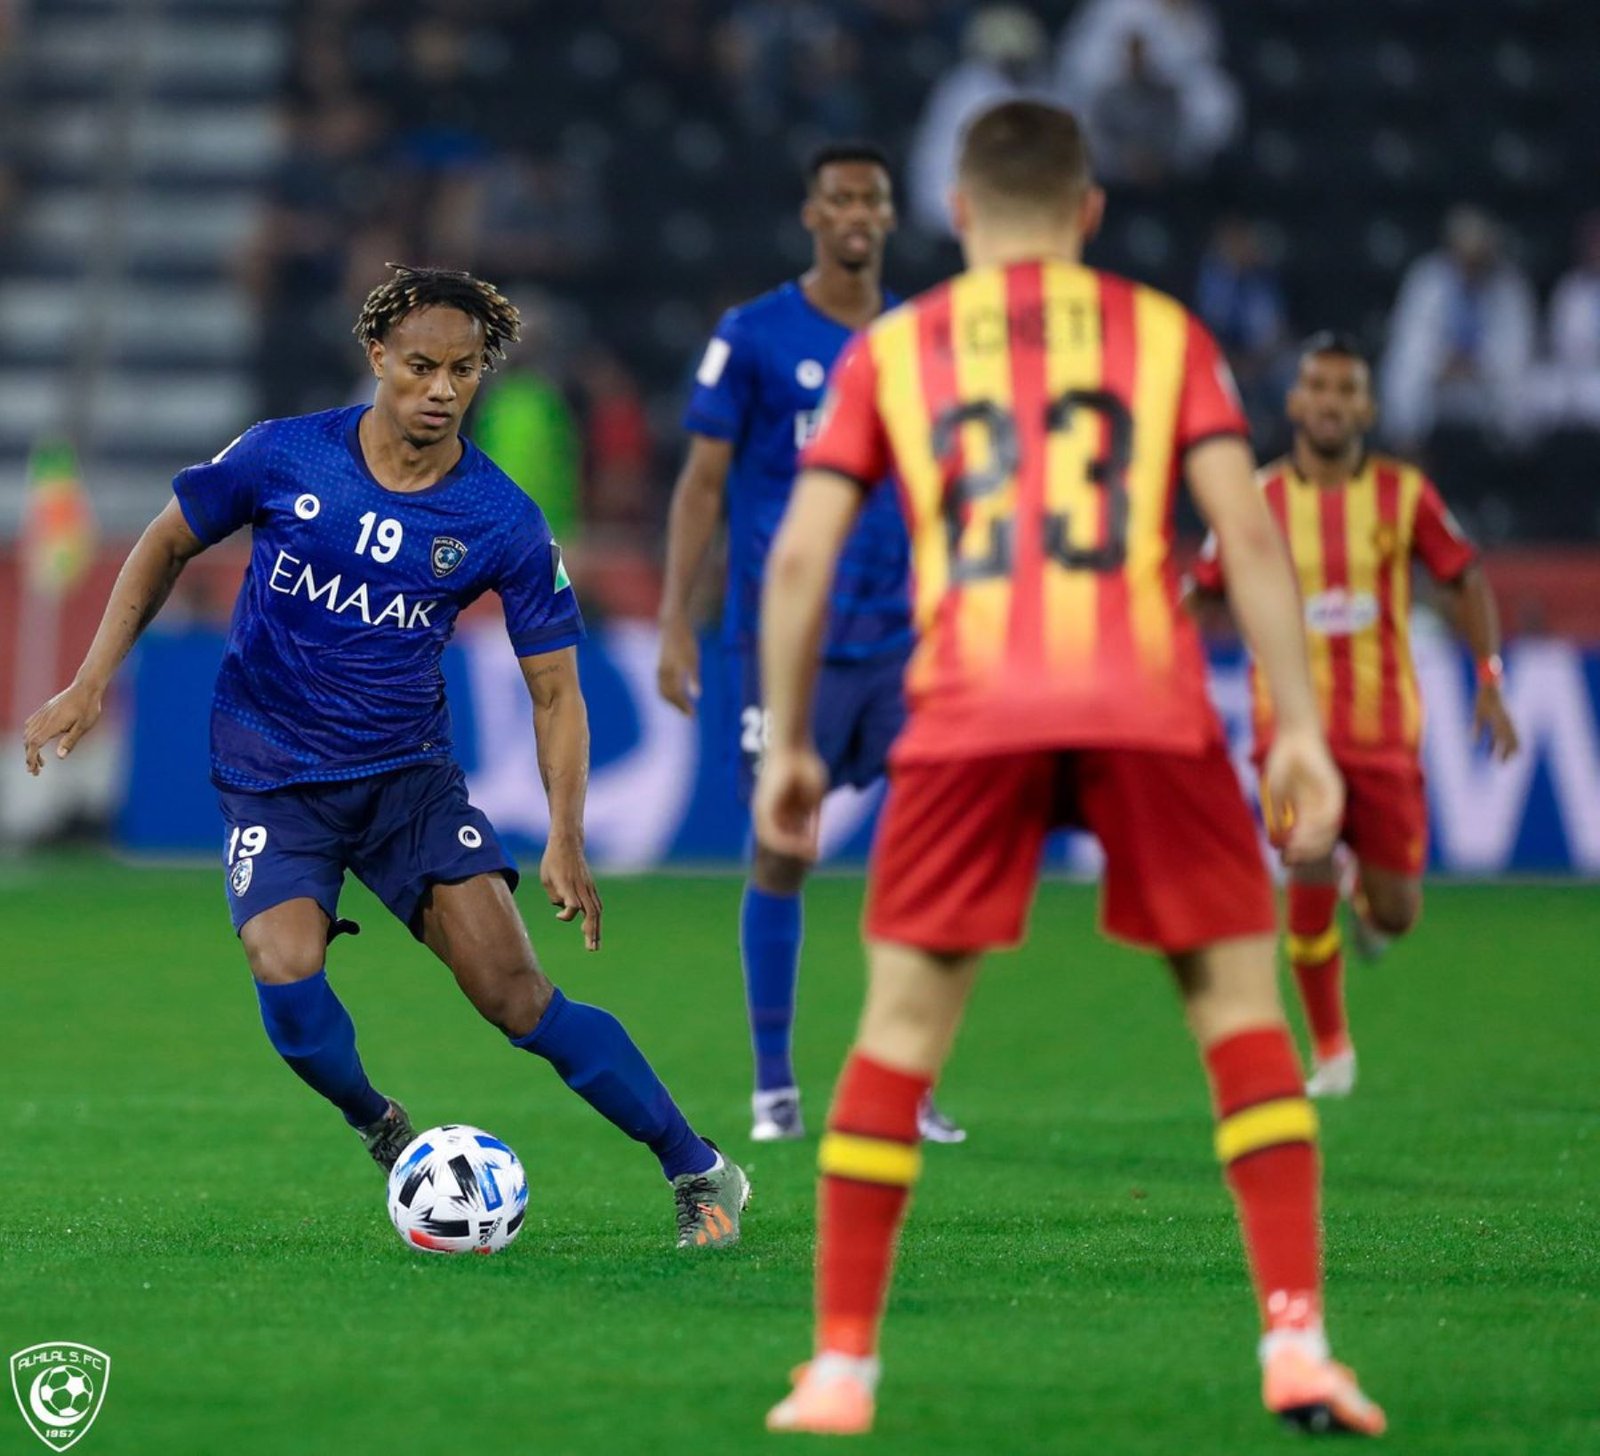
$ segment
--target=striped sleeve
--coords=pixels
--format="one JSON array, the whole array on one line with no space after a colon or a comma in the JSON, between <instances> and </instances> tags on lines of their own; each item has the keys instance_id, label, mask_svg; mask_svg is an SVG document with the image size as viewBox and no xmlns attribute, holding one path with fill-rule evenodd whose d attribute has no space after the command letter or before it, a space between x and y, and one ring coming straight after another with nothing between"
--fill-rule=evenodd
<instances>
[{"instance_id":1,"label":"striped sleeve","mask_svg":"<svg viewBox=\"0 0 1600 1456\"><path fill-rule=\"evenodd\" d=\"M801 453L799 468L829 471L852 479L865 490L874 487L888 472L890 463L888 442L877 400L877 371L868 336L862 333L851 340L834 365L815 435Z\"/></svg>"},{"instance_id":2,"label":"striped sleeve","mask_svg":"<svg viewBox=\"0 0 1600 1456\"><path fill-rule=\"evenodd\" d=\"M1185 365L1176 426L1176 445L1180 453L1218 436L1238 436L1248 441L1249 431L1231 370L1211 334L1191 315L1188 319Z\"/></svg>"},{"instance_id":3,"label":"striped sleeve","mask_svg":"<svg viewBox=\"0 0 1600 1456\"><path fill-rule=\"evenodd\" d=\"M1437 581L1454 582L1477 560L1478 552L1445 504L1432 481L1423 476L1413 526L1413 551Z\"/></svg>"}]
</instances>

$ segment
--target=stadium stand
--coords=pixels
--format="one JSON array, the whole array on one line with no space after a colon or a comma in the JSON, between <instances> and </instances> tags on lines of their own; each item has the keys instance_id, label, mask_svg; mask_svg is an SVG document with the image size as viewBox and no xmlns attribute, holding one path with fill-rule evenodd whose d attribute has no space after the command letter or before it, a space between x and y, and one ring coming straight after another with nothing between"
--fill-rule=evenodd
<instances>
[{"instance_id":1,"label":"stadium stand","mask_svg":"<svg viewBox=\"0 0 1600 1456\"><path fill-rule=\"evenodd\" d=\"M657 454L652 509L663 508L682 382L719 308L804 266L808 246L795 218L798 164L813 143L844 130L868 133L905 158L927 94L960 59L963 32L980 6L948 0L666 0L645 6L620 0L408 4L347 0L175 0L162 6L57 0L25 17L18 40L19 112L45 120L38 147L14 148L19 203L0 258L0 522L14 523L24 450L43 421L77 430L102 513L113 526L134 525L159 498L171 466L214 449L263 410L349 398L360 372L343 336L352 305L386 256L460 263L561 300L571 325L551 362L587 429L593 344L601 340L643 395ZM1600 7L1549 0L1397 0L1356 8L1312 0L1232 0L1212 7L1223 34L1222 68L1243 96L1244 128L1206 172L1149 188L1120 186L1093 259L1193 298L1201 258L1224 217L1253 224L1285 302L1291 335L1325 325L1353 329L1380 357L1401 277L1437 244L1445 215L1464 202L1493 215L1540 301L1539 357L1548 355L1546 308L1593 193L1576 139L1600 127ZM1547 429L1507 442L1453 430L1426 452L1487 541L1600 536L1599 436L1580 422ZM891 276L906 291L929 283L954 261L949 240L909 225L892 247ZM1050 0L1028 7L1055 39L1086 6ZM1188 0L1126 0L1130 11L1203 10ZM1278 445L1271 408L1259 408L1264 449ZM651 511L623 513L646 533Z\"/></svg>"}]
</instances>

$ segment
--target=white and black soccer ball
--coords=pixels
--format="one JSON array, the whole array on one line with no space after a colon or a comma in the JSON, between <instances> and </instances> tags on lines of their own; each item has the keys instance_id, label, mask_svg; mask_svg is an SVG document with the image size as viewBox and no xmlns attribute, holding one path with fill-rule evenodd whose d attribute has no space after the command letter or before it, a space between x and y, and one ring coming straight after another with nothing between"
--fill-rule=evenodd
<instances>
[{"instance_id":1,"label":"white and black soccer ball","mask_svg":"<svg viewBox=\"0 0 1600 1456\"><path fill-rule=\"evenodd\" d=\"M523 1166L508 1144L479 1129L464 1125L445 1125L422 1132L402 1151L389 1176L387 1199L389 1215L402 1240L414 1248L437 1253L494 1253L509 1246L524 1222L528 1190Z\"/></svg>"}]
</instances>

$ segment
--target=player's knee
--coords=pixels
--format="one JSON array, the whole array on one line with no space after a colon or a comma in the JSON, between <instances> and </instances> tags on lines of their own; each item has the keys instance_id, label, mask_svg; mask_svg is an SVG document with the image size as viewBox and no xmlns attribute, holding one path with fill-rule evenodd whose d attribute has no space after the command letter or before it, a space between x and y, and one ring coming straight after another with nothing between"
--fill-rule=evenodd
<instances>
[{"instance_id":1,"label":"player's knee","mask_svg":"<svg viewBox=\"0 0 1600 1456\"><path fill-rule=\"evenodd\" d=\"M809 867L806 861L790 856L778 854L758 844L752 864L751 881L755 888L768 895L797 895L803 886Z\"/></svg>"},{"instance_id":2,"label":"player's knee","mask_svg":"<svg viewBox=\"0 0 1600 1456\"><path fill-rule=\"evenodd\" d=\"M1421 887L1412 881L1400 884L1386 885L1375 892L1370 887L1367 892L1367 918L1374 929L1387 936L1400 936L1409 932L1415 925L1420 916L1422 905Z\"/></svg>"},{"instance_id":3,"label":"player's knee","mask_svg":"<svg viewBox=\"0 0 1600 1456\"><path fill-rule=\"evenodd\" d=\"M512 1039L525 1036L533 1030L549 1005L554 988L536 964L523 962L493 969L489 973L473 979L470 996L480 1015Z\"/></svg>"},{"instance_id":4,"label":"player's knee","mask_svg":"<svg viewBox=\"0 0 1600 1456\"><path fill-rule=\"evenodd\" d=\"M273 939L253 944L246 943L246 952L252 976L259 983L267 985L284 985L306 980L324 968L326 944L312 941L299 942L289 939Z\"/></svg>"}]
</instances>

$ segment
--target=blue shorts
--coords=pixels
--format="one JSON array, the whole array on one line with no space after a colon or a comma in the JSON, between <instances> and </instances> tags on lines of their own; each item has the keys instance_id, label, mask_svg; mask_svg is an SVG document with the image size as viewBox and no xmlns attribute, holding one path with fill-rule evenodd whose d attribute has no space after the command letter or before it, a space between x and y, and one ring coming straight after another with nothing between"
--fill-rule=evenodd
<instances>
[{"instance_id":1,"label":"blue shorts","mask_svg":"<svg viewBox=\"0 0 1600 1456\"><path fill-rule=\"evenodd\" d=\"M486 816L469 802L461 768L447 761L426 763L355 781L305 784L263 793L219 790L219 800L226 827L223 851L230 911L236 932L252 917L292 898L311 897L334 922L344 873L350 870L416 935L418 907L431 884L461 881L483 873L502 873L514 890L519 874Z\"/></svg>"},{"instance_id":2,"label":"blue shorts","mask_svg":"<svg viewBox=\"0 0 1600 1456\"><path fill-rule=\"evenodd\" d=\"M856 663L824 662L818 675L813 725L816 746L829 772L830 786L864 787L885 776L890 748L904 726L906 717L903 682L910 651L906 649ZM753 649L740 653L740 705L737 736L740 798L748 804L768 737L768 719L762 703L758 655Z\"/></svg>"}]
</instances>

